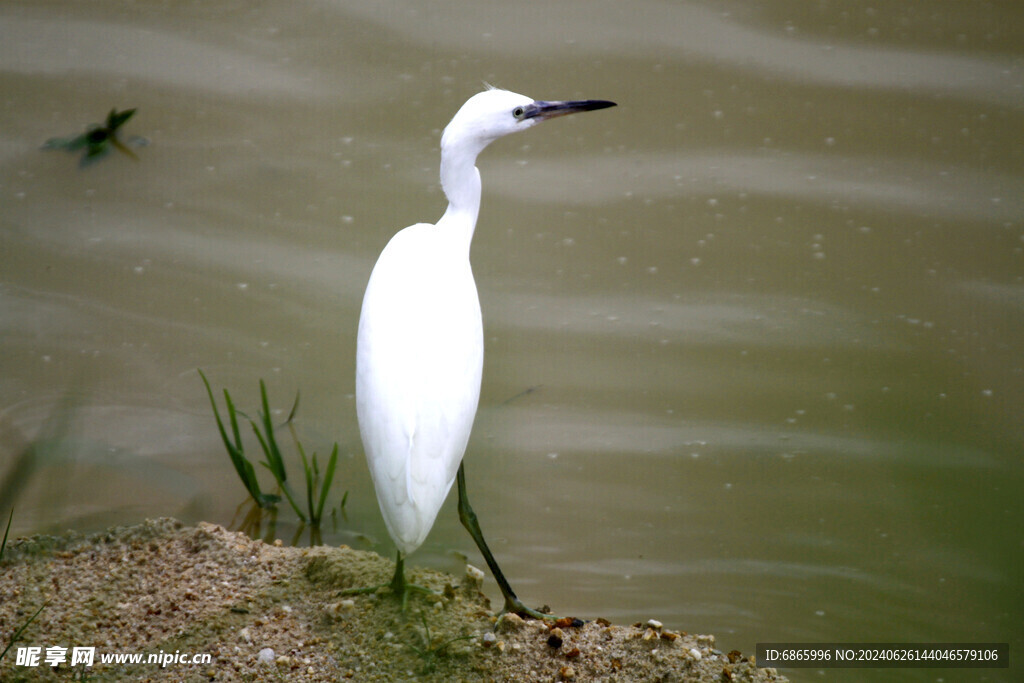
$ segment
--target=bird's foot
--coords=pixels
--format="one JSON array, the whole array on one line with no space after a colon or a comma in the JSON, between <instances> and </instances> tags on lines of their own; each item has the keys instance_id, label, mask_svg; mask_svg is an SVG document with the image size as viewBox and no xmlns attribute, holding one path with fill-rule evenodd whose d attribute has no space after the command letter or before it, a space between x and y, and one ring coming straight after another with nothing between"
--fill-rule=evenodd
<instances>
[{"instance_id":1,"label":"bird's foot","mask_svg":"<svg viewBox=\"0 0 1024 683\"><path fill-rule=\"evenodd\" d=\"M404 565L404 558L399 552L396 559L396 571L389 583L368 587L344 589L340 594L344 595L374 594L382 590L387 590L400 600L402 612L406 611L410 593L416 592L428 595L438 595L437 591L415 584L407 582L405 578Z\"/></svg>"},{"instance_id":2,"label":"bird's foot","mask_svg":"<svg viewBox=\"0 0 1024 683\"><path fill-rule=\"evenodd\" d=\"M388 592L396 598L400 600L402 612L406 611L410 594L415 593L419 593L427 595L441 595L438 591L420 585L404 582L399 586L396 587L392 581L388 583L380 584L375 586L352 588L342 590L339 595L346 596L374 594L381 592Z\"/></svg>"},{"instance_id":3,"label":"bird's foot","mask_svg":"<svg viewBox=\"0 0 1024 683\"><path fill-rule=\"evenodd\" d=\"M514 596L505 596L505 604L498 616L508 613L512 613L522 617L527 617L538 620L556 620L560 617L527 607L521 600Z\"/></svg>"},{"instance_id":4,"label":"bird's foot","mask_svg":"<svg viewBox=\"0 0 1024 683\"><path fill-rule=\"evenodd\" d=\"M405 583L401 589L395 590L392 586L392 593L399 597L401 601L401 609L404 614L406 611L407 605L410 594L415 592L427 595L439 595L439 593L427 587L409 583Z\"/></svg>"}]
</instances>

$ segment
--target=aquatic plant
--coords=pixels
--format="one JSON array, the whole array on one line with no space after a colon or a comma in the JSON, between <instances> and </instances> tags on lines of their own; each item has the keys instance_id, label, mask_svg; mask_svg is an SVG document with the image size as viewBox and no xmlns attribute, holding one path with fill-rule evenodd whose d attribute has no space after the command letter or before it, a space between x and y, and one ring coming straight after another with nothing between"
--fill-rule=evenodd
<instances>
[{"instance_id":1,"label":"aquatic plant","mask_svg":"<svg viewBox=\"0 0 1024 683\"><path fill-rule=\"evenodd\" d=\"M83 167L105 156L112 149L116 149L137 161L137 155L119 139L118 130L137 112L136 107L118 112L114 107L108 114L104 124L93 124L83 133L75 136L50 138L43 145L43 149L61 149L71 152L84 151L81 161ZM144 138L133 136L128 142L138 145L148 144Z\"/></svg>"},{"instance_id":2,"label":"aquatic plant","mask_svg":"<svg viewBox=\"0 0 1024 683\"><path fill-rule=\"evenodd\" d=\"M338 456L338 444L334 445L322 476L315 451L308 458L294 427L294 421L299 401L298 393L286 421L295 443L303 468L306 493L306 511L300 507L287 481L287 473L282 453L276 439L265 382L260 379L261 410L255 420L237 410L227 389L223 390L230 432L230 436L222 419L210 385L204 373L199 369L200 376L206 388L220 435L235 470L249 494L260 508L274 508L282 496L265 493L261 490L254 466L247 456L239 427L238 415L248 420L265 457L259 464L269 471L289 504L303 523L319 528L324 508L334 477ZM343 510L347 497L347 490L340 503Z\"/></svg>"}]
</instances>

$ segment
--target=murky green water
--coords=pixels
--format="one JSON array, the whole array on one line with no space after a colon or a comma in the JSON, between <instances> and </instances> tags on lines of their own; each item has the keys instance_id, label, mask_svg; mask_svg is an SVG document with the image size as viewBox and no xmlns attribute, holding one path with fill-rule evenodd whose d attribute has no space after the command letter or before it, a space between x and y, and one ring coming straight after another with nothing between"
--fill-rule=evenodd
<instances>
[{"instance_id":1,"label":"murky green water","mask_svg":"<svg viewBox=\"0 0 1024 683\"><path fill-rule=\"evenodd\" d=\"M394 231L444 212L437 174L439 132L460 104L487 81L537 98L612 98L619 108L558 121L491 146L480 160L485 196L472 254L488 340L482 403L467 462L472 498L504 569L525 600L568 613L632 621L654 617L677 629L717 633L722 648L751 651L756 641L1006 641L1021 646L1024 353L1024 12L1015 4L778 2L756 7L727 2L414 3L8 2L0 6L0 469L9 475L28 441L54 435L63 444L16 493L15 530L92 529L158 515L230 523L244 494L220 446L196 368L254 412L260 376L283 417L299 389L302 438L321 453L339 440L348 513L328 539L391 552L362 459L352 398L355 333L363 287L376 256ZM44 141L101 120L111 108L139 107L125 134L148 137L137 162L117 153L83 169L72 154L39 150ZM458 571L458 551L481 563L450 502L414 562ZM931 672L866 672L872 680L1012 680L1011 671Z\"/></svg>"}]
</instances>

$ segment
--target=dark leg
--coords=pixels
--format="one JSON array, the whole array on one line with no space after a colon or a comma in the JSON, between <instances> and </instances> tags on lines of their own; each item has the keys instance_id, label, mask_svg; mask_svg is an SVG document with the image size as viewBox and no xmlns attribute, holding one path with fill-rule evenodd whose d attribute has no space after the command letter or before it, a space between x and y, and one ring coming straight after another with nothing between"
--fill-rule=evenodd
<instances>
[{"instance_id":1,"label":"dark leg","mask_svg":"<svg viewBox=\"0 0 1024 683\"><path fill-rule=\"evenodd\" d=\"M554 617L526 607L515 594L504 576L484 539L475 513L470 506L466 491L464 464L460 463L457 476L458 488L458 509L460 521L470 534L483 556L503 595L505 602L502 613L510 612L539 619L554 619Z\"/></svg>"},{"instance_id":2,"label":"dark leg","mask_svg":"<svg viewBox=\"0 0 1024 683\"><path fill-rule=\"evenodd\" d=\"M404 574L404 560L401 551L396 551L396 570L390 585L393 594L400 596L402 613L404 613L406 609L408 597L408 588L407 590Z\"/></svg>"},{"instance_id":3,"label":"dark leg","mask_svg":"<svg viewBox=\"0 0 1024 683\"><path fill-rule=\"evenodd\" d=\"M399 594L405 590L404 565L404 559L400 551L397 551L396 556L396 570L389 587L395 594Z\"/></svg>"}]
</instances>

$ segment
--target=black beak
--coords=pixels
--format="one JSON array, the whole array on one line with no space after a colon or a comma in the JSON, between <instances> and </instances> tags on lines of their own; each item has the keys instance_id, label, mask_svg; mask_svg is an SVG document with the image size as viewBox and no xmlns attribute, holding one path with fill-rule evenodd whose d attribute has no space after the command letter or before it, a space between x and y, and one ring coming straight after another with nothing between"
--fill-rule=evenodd
<instances>
[{"instance_id":1,"label":"black beak","mask_svg":"<svg viewBox=\"0 0 1024 683\"><path fill-rule=\"evenodd\" d=\"M536 118L543 120L580 112L596 110L616 106L615 102L603 100L583 100L581 101L537 101L525 106L520 119Z\"/></svg>"}]
</instances>

